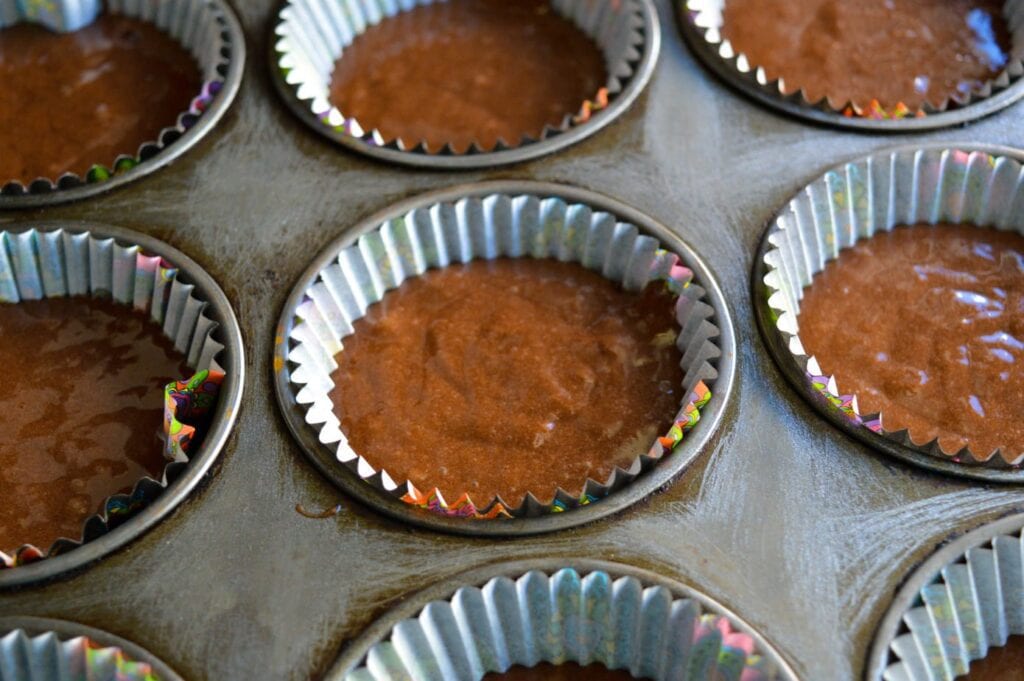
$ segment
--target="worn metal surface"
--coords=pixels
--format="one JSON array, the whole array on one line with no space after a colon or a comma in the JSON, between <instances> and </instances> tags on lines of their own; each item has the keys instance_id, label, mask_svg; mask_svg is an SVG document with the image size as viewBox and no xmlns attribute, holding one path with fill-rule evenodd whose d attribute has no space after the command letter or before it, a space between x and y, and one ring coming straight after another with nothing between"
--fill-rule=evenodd
<instances>
[{"instance_id":1,"label":"worn metal surface","mask_svg":"<svg viewBox=\"0 0 1024 681\"><path fill-rule=\"evenodd\" d=\"M131 639L154 653L190 680L307 679L326 672L341 646L404 594L480 565L504 559L552 556L616 559L694 584L753 624L809 681L860 679L872 635L899 582L945 537L1024 505L1024 489L948 479L889 461L827 424L786 384L761 343L751 309L749 274L762 227L793 192L837 163L895 143L938 141L1019 145L1024 138L1024 108L1017 106L965 128L913 136L873 136L818 127L760 108L710 76L682 46L668 0L658 0L665 31L661 60L648 90L618 123L561 154L501 170L452 173L404 170L339 150L298 122L275 95L261 59L250 60L239 100L214 133L172 167L103 197L43 211L0 215L5 218L84 218L124 225L163 238L200 262L224 288L242 324L249 370L242 413L215 476L169 518L133 544L72 579L0 596L0 614L51 616L83 622ZM275 408L270 365L274 328L289 290L314 255L349 226L398 199L447 185L494 177L562 181L616 196L673 228L707 260L731 305L739 350L737 384L718 435L688 474L667 490L609 519L549 536L499 541L455 537L416 529L388 520L342 495L307 462ZM235 0L254 54L265 51L273 0ZM298 502L311 511L343 504L334 518L312 521L293 510Z\"/></svg>"}]
</instances>

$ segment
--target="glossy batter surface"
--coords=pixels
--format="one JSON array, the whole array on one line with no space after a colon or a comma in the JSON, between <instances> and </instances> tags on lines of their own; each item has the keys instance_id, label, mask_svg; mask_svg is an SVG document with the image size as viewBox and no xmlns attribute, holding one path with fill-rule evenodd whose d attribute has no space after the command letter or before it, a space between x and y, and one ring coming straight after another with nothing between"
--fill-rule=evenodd
<instances>
[{"instance_id":1,"label":"glossy batter surface","mask_svg":"<svg viewBox=\"0 0 1024 681\"><path fill-rule=\"evenodd\" d=\"M1014 636L1009 639L1006 646L995 648L990 648L985 658L970 663L969 673L961 678L971 681L1024 681L1024 637Z\"/></svg>"},{"instance_id":2,"label":"glossy batter surface","mask_svg":"<svg viewBox=\"0 0 1024 681\"><path fill-rule=\"evenodd\" d=\"M908 428L914 441L923 443L937 436L947 452L955 452L967 443L977 455L986 456L1001 446L1014 458L1024 452L1024 368L1024 236L967 226L916 226L878 235L842 252L806 289L799 316L800 336L809 355L816 356L824 373L835 376L841 393L856 393L862 413L882 412L886 430Z\"/></svg>"},{"instance_id":3,"label":"glossy batter surface","mask_svg":"<svg viewBox=\"0 0 1024 681\"><path fill-rule=\"evenodd\" d=\"M572 662L568 662L558 665L553 665L549 663L542 663L533 667L516 666L503 673L490 673L484 677L484 681L636 681L636 678L626 671L609 669L600 664L593 664L584 667Z\"/></svg>"},{"instance_id":4,"label":"glossy batter surface","mask_svg":"<svg viewBox=\"0 0 1024 681\"><path fill-rule=\"evenodd\" d=\"M134 156L143 143L155 141L164 127L172 126L201 90L201 76L195 60L178 42L147 22L115 15L104 15L88 26L73 33L57 34L35 25L21 24L0 31L0 185L15 179L25 184L41 177L54 180L68 171L84 176L95 163L110 167L121 153Z\"/></svg>"},{"instance_id":5,"label":"glossy batter surface","mask_svg":"<svg viewBox=\"0 0 1024 681\"><path fill-rule=\"evenodd\" d=\"M684 398L673 299L656 282L641 295L624 292L613 283L579 265L548 260L510 259L449 266L411 279L369 309L339 353L331 397L351 446L377 468L384 468L398 483L409 479L423 492L438 487L450 502L466 491L482 506L498 495L516 507L528 490L546 503L558 486L578 495L588 476L604 483L616 465L627 466L667 431Z\"/></svg>"},{"instance_id":6,"label":"glossy batter surface","mask_svg":"<svg viewBox=\"0 0 1024 681\"><path fill-rule=\"evenodd\" d=\"M0 366L4 367L4 388L0 393L0 547L7 554L27 542L45 550L59 537L80 538L84 519L97 512L108 495L129 491L144 475L160 479L165 465L162 450L163 389L166 384L187 374L183 356L176 352L157 324L126 306L92 298L78 297L0 305Z\"/></svg>"},{"instance_id":7,"label":"glossy batter surface","mask_svg":"<svg viewBox=\"0 0 1024 681\"><path fill-rule=\"evenodd\" d=\"M401 139L410 148L423 139L434 152L450 141L456 151L464 152L475 139L483 149L492 149L500 137L510 146L518 145L525 134L537 138L546 125L560 126L566 116L578 114L584 101L594 98L607 79L604 57L598 46L569 20L556 13L547 0L449 0L405 11L368 29L351 44L336 63L331 85L331 101L347 116L356 118L365 130L379 129L388 140Z\"/></svg>"},{"instance_id":8,"label":"glossy batter surface","mask_svg":"<svg viewBox=\"0 0 1024 681\"><path fill-rule=\"evenodd\" d=\"M803 89L813 103L826 96L836 109L850 102L865 109L875 100L888 109L902 102L915 112L927 102L938 107L953 96L970 93L1005 68L1011 43L1000 0L725 0L722 33L737 51L746 55L752 65L763 67L769 79L783 78L787 93Z\"/></svg>"}]
</instances>

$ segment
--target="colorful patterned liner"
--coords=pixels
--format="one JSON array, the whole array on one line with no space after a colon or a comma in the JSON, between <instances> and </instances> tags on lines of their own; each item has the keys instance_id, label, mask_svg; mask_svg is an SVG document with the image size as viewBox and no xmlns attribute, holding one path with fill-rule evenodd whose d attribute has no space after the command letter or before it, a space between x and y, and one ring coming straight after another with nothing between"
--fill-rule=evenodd
<instances>
[{"instance_id":1,"label":"colorful patterned liner","mask_svg":"<svg viewBox=\"0 0 1024 681\"><path fill-rule=\"evenodd\" d=\"M0 679L26 681L160 681L160 677L155 674L150 664L133 660L119 647L104 646L84 636L62 640L53 632L32 636L20 629L6 634L0 640Z\"/></svg>"},{"instance_id":2,"label":"colorful patterned liner","mask_svg":"<svg viewBox=\"0 0 1024 681\"><path fill-rule=\"evenodd\" d=\"M100 0L0 0L0 29L22 22L36 23L56 32L70 32L80 29L94 21L101 9Z\"/></svg>"},{"instance_id":3,"label":"colorful patterned liner","mask_svg":"<svg viewBox=\"0 0 1024 681\"><path fill-rule=\"evenodd\" d=\"M112 297L115 301L151 317L186 358L189 367L201 369L189 381L170 383L165 390L164 430L166 435L165 456L168 462L160 481L144 477L129 494L114 495L105 501L101 512L86 519L80 540L58 539L47 551L25 544L11 556L0 551L0 570L34 562L69 551L116 528L154 500L180 474L197 433L208 425L225 373L216 358L224 347L212 335L218 325L204 313L207 304L194 296L194 287L178 279L178 270L158 256L148 256L137 246L120 243L111 238L99 239L86 232L74 233L61 230L46 232L31 230L17 233L0 232L0 304L16 304L23 300L70 296Z\"/></svg>"},{"instance_id":4,"label":"colorful patterned liner","mask_svg":"<svg viewBox=\"0 0 1024 681\"><path fill-rule=\"evenodd\" d=\"M856 242L903 225L953 223L1024 232L1024 184L1021 180L1024 169L1019 161L986 153L944 149L887 151L833 169L801 191L778 216L768 231L764 281L775 328L806 377L808 388L849 421L916 452L961 464L998 468L1017 468L1024 459L1024 451L1011 456L1001 451L981 454L965 448L955 452L944 451L936 439L919 444L907 430L887 431L881 414L861 414L855 396L842 393L835 376L825 375L814 356L807 356L799 336L799 311L803 292L827 263Z\"/></svg>"},{"instance_id":5,"label":"colorful patterned liner","mask_svg":"<svg viewBox=\"0 0 1024 681\"><path fill-rule=\"evenodd\" d=\"M478 681L489 672L503 672L516 665L532 667L542 662L556 664L575 662L584 666L596 663L656 681L767 681L786 677L740 622L694 598L676 597L665 586L646 586L632 575L616 578L601 569L583 574L568 567L550 575L534 569L515 580L505 577L493 578L481 587L462 587L450 599L429 602L417 617L398 622L384 639L371 647L359 666L344 675L344 681L402 681L415 678L420 681Z\"/></svg>"},{"instance_id":6,"label":"colorful patterned liner","mask_svg":"<svg viewBox=\"0 0 1024 681\"><path fill-rule=\"evenodd\" d=\"M876 641L876 650L884 648L882 663L869 673L872 680L897 681L918 681L951 680L968 673L971 663L985 657L991 648L1005 646L1010 636L1024 635L1024 571L1022 567L1024 540L1020 529L994 536L987 526L973 533L979 536L964 551L939 568L924 566L935 573L918 590L900 617L900 625L889 640Z\"/></svg>"},{"instance_id":7,"label":"colorful patterned liner","mask_svg":"<svg viewBox=\"0 0 1024 681\"><path fill-rule=\"evenodd\" d=\"M921 117L965 107L988 98L1012 86L1024 73L1024 0L1007 0L1003 10L1013 42L1007 66L995 77L961 97L951 98L938 107L926 103L921 109L914 110L901 103L885 109L876 99L864 108L849 102L837 107L830 103L826 96L812 102L802 90L786 93L782 78L768 79L763 68L750 62L746 55L735 52L731 44L721 36L722 13L726 0L675 0L683 3L686 20L724 66L746 87L785 102L811 108L849 118L864 118L874 120L896 120Z\"/></svg>"},{"instance_id":8,"label":"colorful patterned liner","mask_svg":"<svg viewBox=\"0 0 1024 681\"><path fill-rule=\"evenodd\" d=\"M680 264L679 257L660 248L655 238L642 235L635 226L617 221L613 215L559 199L528 196L491 195L416 209L362 236L320 273L296 311L287 358L295 400L306 412L306 423L317 431L320 444L332 448L337 460L372 487L414 506L443 515L469 519L502 519L559 513L594 503L633 482L675 449L700 419L700 409L708 403L717 373L714 365L721 353L715 341L719 334L712 307L704 300L705 290L692 281L692 272ZM329 395L334 386L330 376L336 366L335 355L343 350L343 338L352 333L352 324L366 313L366 309L408 278L453 263L498 257L550 257L565 261L578 262L633 291L641 291L651 282L662 282L678 297L675 311L680 330L676 343L682 354L686 400L668 432L634 460L628 469L617 468L605 483L587 479L579 497L562 489L538 491L542 497L529 493L515 505L496 497L480 505L465 492L449 503L436 487L424 492L407 480L398 485L387 472L360 456L348 445Z\"/></svg>"},{"instance_id":9,"label":"colorful patterned liner","mask_svg":"<svg viewBox=\"0 0 1024 681\"><path fill-rule=\"evenodd\" d=\"M74 173L66 173L58 178L38 178L26 186L19 181L9 181L0 188L0 196L46 193L101 182L129 171L155 156L186 133L212 104L223 87L225 76L234 51L227 21L222 11L209 0L161 0L158 4L148 0L106 0L104 4L107 12L148 21L181 43L198 62L204 83L200 92L191 102L188 110L179 115L175 124L161 130L156 140L142 144L134 155L124 154L117 157L110 166L95 164L83 177ZM0 28L4 25L3 15L0 11ZM26 1L34 3L40 0L14 0L19 3ZM53 0L44 0L46 5Z\"/></svg>"},{"instance_id":10,"label":"colorful patterned liner","mask_svg":"<svg viewBox=\"0 0 1024 681\"><path fill-rule=\"evenodd\" d=\"M343 3L339 0L289 0L279 14L275 29L277 66L294 94L326 128L374 147L383 147L424 155L472 155L515 148L545 140L584 124L597 112L608 107L631 80L641 59L645 42L643 12L636 0L600 0L585 2L573 0L550 0L557 13L571 20L585 33L597 42L604 52L609 79L592 99L584 102L575 114L567 115L559 127L547 127L537 139L525 134L521 140L499 142L495 149L483 149L474 142L466 152L455 152L448 144L435 153L429 150L425 140L409 147L398 139L388 139L378 130L368 130L354 118L347 116L330 101L330 82L335 62L353 40L369 27L414 7L444 0L368 0L364 3Z\"/></svg>"}]
</instances>

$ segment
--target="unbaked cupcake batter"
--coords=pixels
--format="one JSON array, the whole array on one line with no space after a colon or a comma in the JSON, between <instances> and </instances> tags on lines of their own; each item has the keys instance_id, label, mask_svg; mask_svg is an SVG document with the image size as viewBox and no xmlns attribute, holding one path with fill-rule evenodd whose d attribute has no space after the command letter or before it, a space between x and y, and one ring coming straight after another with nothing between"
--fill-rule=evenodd
<instances>
[{"instance_id":1,"label":"unbaked cupcake batter","mask_svg":"<svg viewBox=\"0 0 1024 681\"><path fill-rule=\"evenodd\" d=\"M620 670L611 670L600 664L592 664L584 667L572 662L556 665L542 663L532 667L515 666L504 673L491 673L485 676L483 681L636 681L637 677L632 676L629 672Z\"/></svg>"},{"instance_id":2,"label":"unbaked cupcake batter","mask_svg":"<svg viewBox=\"0 0 1024 681\"><path fill-rule=\"evenodd\" d=\"M433 152L450 142L456 151L465 152L473 141L489 151L501 139L510 146L517 146L524 135L539 138L545 126L561 126L565 117L578 114L585 100L593 100L608 80L603 54L595 43L569 20L558 14L547 0L449 0L407 10L370 28L355 39L335 65L331 86L331 101L345 116L355 118L367 132L378 128L387 140L400 139L410 148L425 139Z\"/></svg>"},{"instance_id":3,"label":"unbaked cupcake batter","mask_svg":"<svg viewBox=\"0 0 1024 681\"><path fill-rule=\"evenodd\" d=\"M423 492L439 487L449 502L466 490L481 507L498 495L515 507L529 490L548 503L558 485L578 496L588 476L603 484L616 466L627 466L669 429L684 397L673 298L656 282L641 295L625 292L610 281L576 264L548 260L508 259L451 266L410 279L368 309L338 354L332 399L351 447L377 468L384 468L398 483L409 479Z\"/></svg>"},{"instance_id":4,"label":"unbaked cupcake batter","mask_svg":"<svg viewBox=\"0 0 1024 681\"><path fill-rule=\"evenodd\" d=\"M183 359L155 322L123 305L106 300L78 297L0 305L0 366L4 366L4 386L0 396L0 550L9 553L27 542L45 550L59 537L80 539L84 520L100 510L103 500L113 494L127 492L145 475L160 480L165 464L162 452L163 391L166 384L189 375Z\"/></svg>"},{"instance_id":5,"label":"unbaked cupcake batter","mask_svg":"<svg viewBox=\"0 0 1024 681\"><path fill-rule=\"evenodd\" d=\"M927 102L938 107L954 96L962 98L998 74L1007 64L1011 41L1000 0L725 0L722 35L731 42L735 51L746 55L753 66L763 66L769 79L783 78L787 94L803 89L812 103L826 96L836 109L852 101L859 108L868 108L874 99L888 110L901 103L916 111Z\"/></svg>"},{"instance_id":6,"label":"unbaked cupcake batter","mask_svg":"<svg viewBox=\"0 0 1024 681\"><path fill-rule=\"evenodd\" d=\"M0 30L0 184L15 180L25 185L38 178L56 179L68 171L84 176L95 163L111 168L118 155L135 156L142 144L157 140L162 129L173 125L201 90L201 76L195 59L175 40L147 22L117 15L103 15L91 24L75 32L59 34L28 23Z\"/></svg>"},{"instance_id":7,"label":"unbaked cupcake batter","mask_svg":"<svg viewBox=\"0 0 1024 681\"><path fill-rule=\"evenodd\" d=\"M898 228L860 242L829 263L804 292L799 319L799 335L808 354L816 357L825 374L835 375L840 392L857 394L861 413L883 412L883 428L892 431L908 428L915 442L923 443L937 436L945 450L953 453L967 444L976 455L987 456L999 447L1013 459L1024 453L1024 332L1024 239L1019 234L964 226Z\"/></svg>"},{"instance_id":8,"label":"unbaked cupcake batter","mask_svg":"<svg viewBox=\"0 0 1024 681\"><path fill-rule=\"evenodd\" d=\"M1014 636L1009 639L1006 646L995 648L990 648L985 658L970 663L969 673L961 678L971 681L1024 681L1024 637Z\"/></svg>"}]
</instances>

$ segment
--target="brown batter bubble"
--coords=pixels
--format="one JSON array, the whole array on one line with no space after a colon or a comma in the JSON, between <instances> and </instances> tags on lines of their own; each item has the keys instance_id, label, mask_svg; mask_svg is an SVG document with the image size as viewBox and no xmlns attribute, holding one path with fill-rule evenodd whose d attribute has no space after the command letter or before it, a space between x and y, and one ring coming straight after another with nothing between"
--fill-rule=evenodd
<instances>
[{"instance_id":1,"label":"brown batter bubble","mask_svg":"<svg viewBox=\"0 0 1024 681\"><path fill-rule=\"evenodd\" d=\"M1011 460L1024 452L1024 421L1020 419L1024 398L1024 236L969 226L905 227L862 241L828 264L804 293L799 320L801 338L808 354L816 356L824 373L835 375L840 392L857 394L861 413L883 412L883 426L890 431L908 428L915 442L923 443L937 436L946 452L955 452L966 444L978 456L987 456L1000 446Z\"/></svg>"},{"instance_id":2,"label":"brown batter bubble","mask_svg":"<svg viewBox=\"0 0 1024 681\"><path fill-rule=\"evenodd\" d=\"M199 93L203 84L195 59L180 44L148 22L115 15L104 15L82 30L60 35L35 25L22 24L0 31L0 185L13 179L26 184L41 177L55 180L68 171L84 176L94 164L110 167L120 154L135 155L142 144L156 140L162 128L172 126Z\"/></svg>"},{"instance_id":3,"label":"brown batter bubble","mask_svg":"<svg viewBox=\"0 0 1024 681\"><path fill-rule=\"evenodd\" d=\"M641 295L624 292L613 283L579 265L548 260L510 259L449 266L409 280L367 311L338 355L331 398L353 450L400 482L411 480L422 492L438 487L450 502L466 491L482 506L497 496L516 506L528 490L547 503L558 486L578 495L587 477L604 482L616 466L627 466L669 428L682 402L681 356L675 345L674 299L654 283Z\"/></svg>"},{"instance_id":4,"label":"brown batter bubble","mask_svg":"<svg viewBox=\"0 0 1024 681\"><path fill-rule=\"evenodd\" d=\"M1016 636L1009 639L1006 646L997 648L990 648L985 658L970 663L969 672L961 678L971 681L1024 681L1024 637Z\"/></svg>"},{"instance_id":5,"label":"brown batter bubble","mask_svg":"<svg viewBox=\"0 0 1024 681\"><path fill-rule=\"evenodd\" d=\"M457 152L465 152L475 139L483 149L492 149L500 138L513 147L526 135L537 138L546 125L560 126L566 116L578 114L584 101L593 99L608 80L603 56L598 46L569 20L556 13L547 0L450 0L405 11L368 29L351 44L336 63L331 84L331 100L346 116L355 118L365 130L379 129L387 140L400 139L410 148L425 139L433 152L449 141Z\"/></svg>"},{"instance_id":6,"label":"brown batter bubble","mask_svg":"<svg viewBox=\"0 0 1024 681\"><path fill-rule=\"evenodd\" d=\"M738 52L746 55L752 65L763 67L769 79L783 78L787 94L804 89L812 102L827 96L835 109L852 102L860 108L868 108L874 99L888 109L902 102L916 112L927 102L938 107L954 96L962 97L998 74L1006 64L1011 41L1000 0L725 0L722 34Z\"/></svg>"},{"instance_id":7,"label":"brown batter bubble","mask_svg":"<svg viewBox=\"0 0 1024 681\"><path fill-rule=\"evenodd\" d=\"M637 677L632 676L629 672L620 670L611 670L600 664L592 664L585 667L571 661L557 665L553 665L549 663L541 663L534 667L528 667L516 666L503 673L491 673L486 675L482 681L636 681Z\"/></svg>"},{"instance_id":8,"label":"brown batter bubble","mask_svg":"<svg viewBox=\"0 0 1024 681\"><path fill-rule=\"evenodd\" d=\"M144 475L160 479L165 463L162 453L163 388L167 383L189 374L183 358L154 322L127 307L108 300L80 297L0 305L0 366L4 367L4 388L0 394L0 548L8 553L28 542L44 550L60 537L80 539L84 519L99 511L106 496L129 491Z\"/></svg>"}]
</instances>

